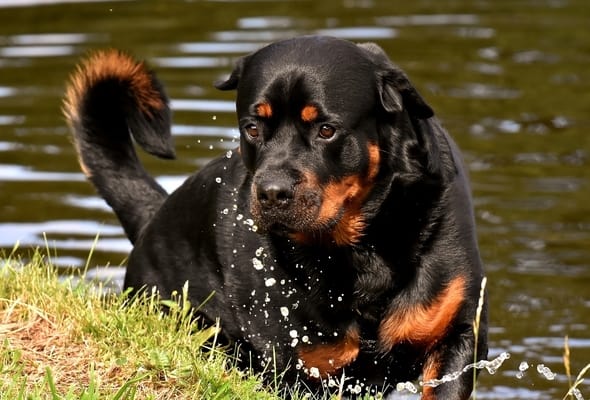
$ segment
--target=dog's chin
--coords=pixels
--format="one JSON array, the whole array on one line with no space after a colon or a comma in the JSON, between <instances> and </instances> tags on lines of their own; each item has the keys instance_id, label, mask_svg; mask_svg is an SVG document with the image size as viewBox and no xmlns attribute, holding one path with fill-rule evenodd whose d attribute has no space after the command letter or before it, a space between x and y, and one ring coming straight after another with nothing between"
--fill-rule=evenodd
<instances>
[{"instance_id":1,"label":"dog's chin","mask_svg":"<svg viewBox=\"0 0 590 400\"><path fill-rule=\"evenodd\" d=\"M301 230L303 228L298 224L294 224L289 221L284 219L270 218L267 216L263 215L258 217L254 216L254 222L257 228L257 232L262 233L271 233L276 234L280 236L286 236L293 233Z\"/></svg>"},{"instance_id":2,"label":"dog's chin","mask_svg":"<svg viewBox=\"0 0 590 400\"><path fill-rule=\"evenodd\" d=\"M337 222L336 220L327 222L319 223L316 218L306 213L298 215L298 218L289 218L285 216L280 217L276 215L263 214L259 215L252 215L259 234L267 234L294 239L299 242L309 243L327 237L333 229Z\"/></svg>"},{"instance_id":3,"label":"dog's chin","mask_svg":"<svg viewBox=\"0 0 590 400\"><path fill-rule=\"evenodd\" d=\"M291 236L294 234L316 231L318 229L316 220L313 216L306 213L294 216L287 213L266 212L260 213L253 212L253 219L259 233L270 233L282 236Z\"/></svg>"}]
</instances>

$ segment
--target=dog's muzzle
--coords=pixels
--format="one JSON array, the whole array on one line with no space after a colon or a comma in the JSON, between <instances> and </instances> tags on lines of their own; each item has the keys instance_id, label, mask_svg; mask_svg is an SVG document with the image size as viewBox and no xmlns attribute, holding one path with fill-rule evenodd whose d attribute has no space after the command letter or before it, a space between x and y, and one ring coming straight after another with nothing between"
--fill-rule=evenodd
<instances>
[{"instance_id":1,"label":"dog's muzzle","mask_svg":"<svg viewBox=\"0 0 590 400\"><path fill-rule=\"evenodd\" d=\"M282 171L275 171L255 176L252 188L251 209L252 215L257 226L261 231L273 231L282 232L305 231L309 230L314 223L322 197L317 191L313 191L301 184L301 181Z\"/></svg>"}]
</instances>

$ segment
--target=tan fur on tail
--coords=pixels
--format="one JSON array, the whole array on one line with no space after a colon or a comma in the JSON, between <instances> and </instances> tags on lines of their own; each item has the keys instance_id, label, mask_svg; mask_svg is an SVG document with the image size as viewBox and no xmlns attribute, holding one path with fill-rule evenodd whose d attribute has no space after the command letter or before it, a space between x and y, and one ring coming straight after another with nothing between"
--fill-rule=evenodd
<instances>
[{"instance_id":1,"label":"tan fur on tail","mask_svg":"<svg viewBox=\"0 0 590 400\"><path fill-rule=\"evenodd\" d=\"M136 104L142 113L152 117L152 110L162 110L165 106L158 91L154 88L151 74L144 62L138 61L128 54L116 49L95 51L79 64L67 83L62 110L70 129L74 130L76 125L80 125L80 107L88 90L101 81L115 79L127 82L135 99ZM93 174L85 164L80 154L79 147L74 135L74 143L78 151L78 162L84 174L89 177Z\"/></svg>"},{"instance_id":2,"label":"tan fur on tail","mask_svg":"<svg viewBox=\"0 0 590 400\"><path fill-rule=\"evenodd\" d=\"M66 92L63 107L63 112L70 126L79 120L79 107L88 89L101 80L118 79L128 81L138 106L143 113L150 115L153 109L160 110L165 106L158 92L153 86L150 73L144 62L137 61L127 54L119 50L112 49L98 51L92 54L82 62L71 76L66 88Z\"/></svg>"}]
</instances>

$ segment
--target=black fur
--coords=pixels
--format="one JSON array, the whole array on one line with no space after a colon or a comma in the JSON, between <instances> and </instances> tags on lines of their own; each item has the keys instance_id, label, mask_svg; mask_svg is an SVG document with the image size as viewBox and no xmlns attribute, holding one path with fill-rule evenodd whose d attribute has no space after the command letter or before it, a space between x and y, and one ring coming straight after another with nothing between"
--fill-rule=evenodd
<instances>
[{"instance_id":1,"label":"black fur","mask_svg":"<svg viewBox=\"0 0 590 400\"><path fill-rule=\"evenodd\" d=\"M242 365L260 371L275 365L287 385L301 379L312 388L321 384L309 359L324 365L321 378L347 376L380 390L389 390L396 382L416 379L424 370L433 377L460 370L475 359L473 326L483 273L478 250L468 183L457 148L405 74L375 44L356 44L327 37L303 37L274 43L241 59L229 78L216 86L223 90L237 89L237 114L241 135L240 150L212 161L166 198L160 186L147 175L137 160L129 132L146 148L157 147L156 155L172 156L167 108L143 114L122 78L83 87L79 99L66 98L72 109L67 113L84 168L117 214L134 245L124 285L136 289L155 286L165 298L188 281L190 301L197 306L214 291L214 296L199 309L205 321L220 319L224 339L239 345ZM467 399L472 389L472 374L465 374L459 379L424 391L423 399ZM481 315L477 359L486 358L486 308ZM419 333L419 310L426 310L423 325L441 317L431 336ZM400 319L409 332L396 341L386 321ZM161 85L150 75L157 94L165 99ZM100 86L108 87L108 96L101 95ZM405 311L418 316L403 319ZM462 293L449 292L459 286Z\"/></svg>"}]
</instances>

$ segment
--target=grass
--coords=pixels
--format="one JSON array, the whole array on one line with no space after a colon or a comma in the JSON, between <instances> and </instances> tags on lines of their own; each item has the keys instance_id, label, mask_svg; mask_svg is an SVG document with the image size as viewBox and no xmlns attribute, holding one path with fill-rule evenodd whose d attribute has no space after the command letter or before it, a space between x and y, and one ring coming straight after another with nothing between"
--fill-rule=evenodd
<instances>
[{"instance_id":1,"label":"grass","mask_svg":"<svg viewBox=\"0 0 590 400\"><path fill-rule=\"evenodd\" d=\"M49 399L54 400L81 399L85 400L104 399L120 400L149 399L212 399L277 400L281 398L279 389L262 385L260 377L242 372L233 367L233 360L225 350L215 345L217 327L201 329L193 318L191 305L186 301L186 292L177 294L173 301L161 301L155 294L138 299L130 299L125 293L118 295L105 295L100 285L88 283L78 276L60 276L55 268L37 251L31 258L25 265L12 257L0 258L0 399ZM577 399L584 375L590 370L590 363L572 380L570 370L570 355L566 337L564 364L569 383L564 399ZM329 399L328 395L310 396L300 389L291 393L291 399ZM171 310L162 314L161 307L163 303ZM477 317L474 323L476 329L479 322ZM338 394L330 399L341 399Z\"/></svg>"},{"instance_id":2,"label":"grass","mask_svg":"<svg viewBox=\"0 0 590 400\"><path fill-rule=\"evenodd\" d=\"M563 360L567 378L568 379L569 389L563 398L563 400L572 399L583 399L582 395L578 387L580 385L584 382L584 377L587 372L590 371L590 362L584 367L582 368L576 377L575 381L572 382L570 357L571 356L568 337L566 335L564 345L564 351Z\"/></svg>"},{"instance_id":3,"label":"grass","mask_svg":"<svg viewBox=\"0 0 590 400\"><path fill-rule=\"evenodd\" d=\"M191 316L191 308L180 293L177 297L178 302L169 302L171 313L162 314L158 297L151 296L139 301L131 300L125 295L103 296L99 288L74 277L60 278L55 269L48 263L37 252L25 266L9 258L0 269L0 399L190 399L279 399L278 392L264 387L256 376L245 374L232 367L232 359L212 344L218 331L215 327L201 330Z\"/></svg>"},{"instance_id":4,"label":"grass","mask_svg":"<svg viewBox=\"0 0 590 400\"><path fill-rule=\"evenodd\" d=\"M481 282L479 298L475 318L473 322L474 340L474 349L475 347L473 363L476 364L478 360L477 358L479 342L479 336L481 317L482 312L485 299L485 290L487 282L487 277L484 276ZM473 400L476 400L477 392L477 369L473 367Z\"/></svg>"}]
</instances>

